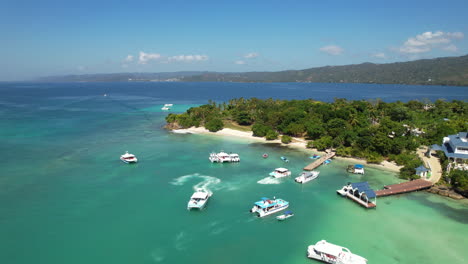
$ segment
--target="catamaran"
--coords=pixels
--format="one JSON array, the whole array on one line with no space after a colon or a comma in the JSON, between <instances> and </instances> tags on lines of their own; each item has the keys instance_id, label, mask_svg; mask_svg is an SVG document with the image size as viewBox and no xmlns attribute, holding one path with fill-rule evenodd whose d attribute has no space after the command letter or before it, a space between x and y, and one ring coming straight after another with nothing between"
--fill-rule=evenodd
<instances>
[{"instance_id":1,"label":"catamaran","mask_svg":"<svg viewBox=\"0 0 468 264\"><path fill-rule=\"evenodd\" d=\"M297 177L295 179L296 182L303 184L307 182L311 181L317 178L318 177L320 172L318 171L304 171Z\"/></svg>"},{"instance_id":2,"label":"catamaran","mask_svg":"<svg viewBox=\"0 0 468 264\"><path fill-rule=\"evenodd\" d=\"M269 174L271 176L275 178L279 178L286 177L291 175L291 173L288 169L284 168L276 168L274 171Z\"/></svg>"},{"instance_id":3,"label":"catamaran","mask_svg":"<svg viewBox=\"0 0 468 264\"><path fill-rule=\"evenodd\" d=\"M352 253L349 249L336 245L329 243L325 240L321 240L314 245L309 245L307 252L308 258L315 259L322 261L326 263L339 264L367 264L367 259Z\"/></svg>"},{"instance_id":4,"label":"catamaran","mask_svg":"<svg viewBox=\"0 0 468 264\"><path fill-rule=\"evenodd\" d=\"M191 197L188 203L187 208L188 210L193 209L203 209L205 206L209 198L211 197L212 193L207 191L203 189L198 189Z\"/></svg>"},{"instance_id":5,"label":"catamaran","mask_svg":"<svg viewBox=\"0 0 468 264\"><path fill-rule=\"evenodd\" d=\"M289 202L286 201L282 199L278 199L274 198L273 200L263 197L260 201L255 202L255 203L253 207L250 211L252 213L257 213L259 217L263 217L281 211L289 207Z\"/></svg>"},{"instance_id":6,"label":"catamaran","mask_svg":"<svg viewBox=\"0 0 468 264\"><path fill-rule=\"evenodd\" d=\"M135 155L133 154L128 153L128 151L126 151L126 153L122 155L121 154L120 160L124 162L125 163L136 163L138 161Z\"/></svg>"},{"instance_id":7,"label":"catamaran","mask_svg":"<svg viewBox=\"0 0 468 264\"><path fill-rule=\"evenodd\" d=\"M221 163L228 162L240 162L240 158L238 154L235 153L231 153L229 154L222 151L218 153L214 153L214 152L210 154L209 159L212 162L217 162Z\"/></svg>"}]
</instances>

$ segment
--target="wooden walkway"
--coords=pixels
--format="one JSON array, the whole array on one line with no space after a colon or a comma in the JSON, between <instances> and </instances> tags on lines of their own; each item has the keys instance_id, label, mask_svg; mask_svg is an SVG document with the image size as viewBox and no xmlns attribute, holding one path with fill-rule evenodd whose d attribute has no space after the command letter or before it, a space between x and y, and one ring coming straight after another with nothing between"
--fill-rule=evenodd
<instances>
[{"instance_id":1,"label":"wooden walkway","mask_svg":"<svg viewBox=\"0 0 468 264\"><path fill-rule=\"evenodd\" d=\"M350 199L356 202L362 206L366 208L376 208L376 205L374 203L370 202L366 203L366 202L358 198L351 194L347 193L346 196Z\"/></svg>"},{"instance_id":2,"label":"wooden walkway","mask_svg":"<svg viewBox=\"0 0 468 264\"><path fill-rule=\"evenodd\" d=\"M398 184L390 185L386 186L385 185L383 190L379 190L375 191L377 197L381 197L386 196L393 195L410 192L419 190L429 188L433 185L432 182L422 179L418 179L416 180L410 181Z\"/></svg>"},{"instance_id":3,"label":"wooden walkway","mask_svg":"<svg viewBox=\"0 0 468 264\"><path fill-rule=\"evenodd\" d=\"M321 157L308 165L307 166L303 168L303 170L310 171L311 171L323 164L324 161L331 158L335 156L336 153L334 152L329 152L331 153L327 153L325 156Z\"/></svg>"}]
</instances>

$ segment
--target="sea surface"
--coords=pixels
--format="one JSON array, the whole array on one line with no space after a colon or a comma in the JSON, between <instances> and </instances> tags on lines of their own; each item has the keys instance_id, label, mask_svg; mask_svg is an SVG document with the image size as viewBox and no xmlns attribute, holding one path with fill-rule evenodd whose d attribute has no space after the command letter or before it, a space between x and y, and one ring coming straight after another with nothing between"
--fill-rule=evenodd
<instances>
[{"instance_id":1,"label":"sea surface","mask_svg":"<svg viewBox=\"0 0 468 264\"><path fill-rule=\"evenodd\" d=\"M421 99L468 99L468 87L329 84L155 83L0 83L0 241L0 263L17 264L43 263L48 264L71 264L230 263L276 263L280 264L320 263L306 258L307 246L323 239L346 247L376 264L397 263L468 263L468 204L424 192L420 192L378 199L376 210L367 210L352 202L337 195L335 191L348 182L368 181L376 190L387 184L400 182L393 173L367 167L364 177L345 173L347 162L336 159L329 165L320 167L320 177L304 185L296 184L291 177L280 179L268 179L267 174L277 167L288 167L295 177L310 160L308 153L271 144L264 144L242 139L171 133L163 129L165 112L160 109L165 102L175 104L170 112L180 112L209 100L224 101L237 97L332 100L336 97L351 99L380 99L387 101ZM273 216L258 219L248 211L262 197L287 199L295 216L281 223ZM187 211L186 206L194 188L205 187L214 193L204 211ZM222 150L239 153L242 161L236 164L213 164L208 161L209 152ZM137 155L139 164L127 165L118 159L126 150ZM280 156L286 156L291 162L282 163ZM267 160L262 158L263 153L269 153Z\"/></svg>"}]
</instances>

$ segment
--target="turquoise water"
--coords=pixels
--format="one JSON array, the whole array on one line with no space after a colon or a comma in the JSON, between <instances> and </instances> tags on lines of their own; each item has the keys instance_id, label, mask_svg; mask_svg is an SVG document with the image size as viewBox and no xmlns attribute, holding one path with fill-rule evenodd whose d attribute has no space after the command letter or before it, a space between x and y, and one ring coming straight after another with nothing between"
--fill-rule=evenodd
<instances>
[{"instance_id":1,"label":"turquoise water","mask_svg":"<svg viewBox=\"0 0 468 264\"><path fill-rule=\"evenodd\" d=\"M0 144L2 151L0 182L0 261L11 264L34 263L237 263L319 263L305 258L307 246L322 239L347 247L355 253L365 257L372 263L466 263L468 239L468 204L422 192L378 199L376 210L366 210L349 200L339 197L334 191L349 181L367 180L376 189L399 180L392 173L366 167L366 176L349 175L345 171L348 162L335 160L329 165L320 167L321 174L317 180L304 185L296 184L292 177L273 181L264 179L273 168L285 166L296 176L309 161L310 154L290 149L232 138L173 134L162 129L166 113L160 110L161 104L174 102L146 96L101 96L96 95L48 96L17 95L3 101L0 108L1 121ZM290 202L290 208L296 215L281 223L272 216L260 219L248 212L254 202L265 196L282 198ZM205 186L214 193L204 211L186 211L187 201L197 186ZM240 153L242 161L237 164L211 164L208 160L208 153L221 150ZM127 165L118 160L126 150L137 155L139 164ZM182 111L197 102L179 102L173 111ZM280 156L288 156L289 163L282 163ZM263 160L262 153L269 153L269 158Z\"/></svg>"}]
</instances>

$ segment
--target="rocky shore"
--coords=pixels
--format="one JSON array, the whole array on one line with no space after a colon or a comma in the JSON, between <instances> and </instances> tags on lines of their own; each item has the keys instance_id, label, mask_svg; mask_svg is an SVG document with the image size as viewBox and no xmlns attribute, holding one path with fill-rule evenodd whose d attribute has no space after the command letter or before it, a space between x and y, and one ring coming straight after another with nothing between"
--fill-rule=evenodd
<instances>
[{"instance_id":1,"label":"rocky shore","mask_svg":"<svg viewBox=\"0 0 468 264\"><path fill-rule=\"evenodd\" d=\"M446 186L440 185L435 185L426 191L443 196L449 197L453 199L460 200L465 198L461 195L450 189Z\"/></svg>"}]
</instances>

